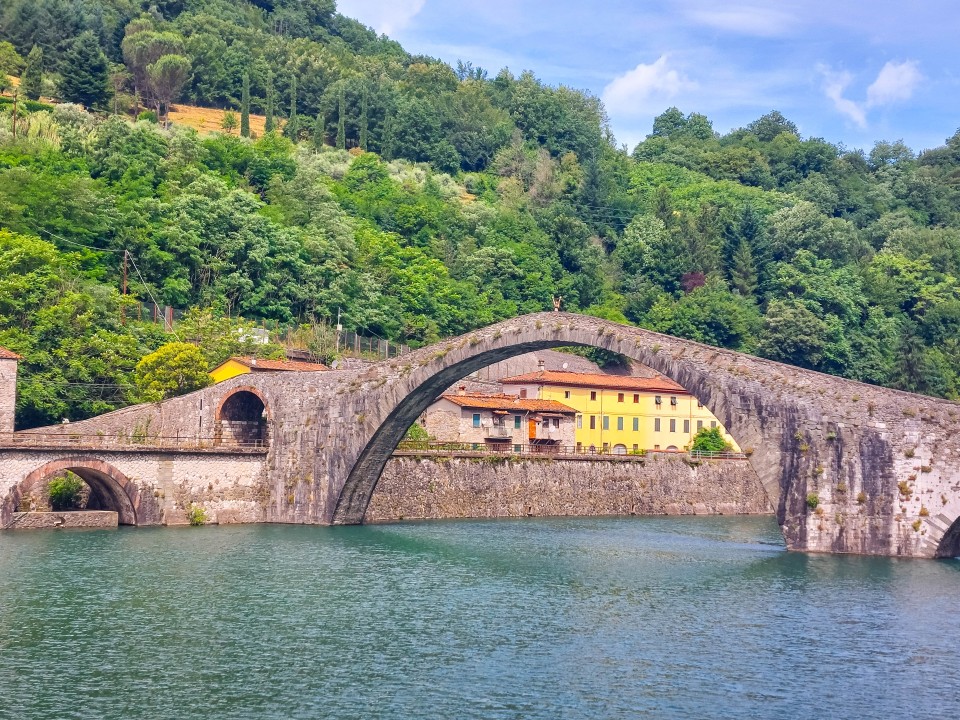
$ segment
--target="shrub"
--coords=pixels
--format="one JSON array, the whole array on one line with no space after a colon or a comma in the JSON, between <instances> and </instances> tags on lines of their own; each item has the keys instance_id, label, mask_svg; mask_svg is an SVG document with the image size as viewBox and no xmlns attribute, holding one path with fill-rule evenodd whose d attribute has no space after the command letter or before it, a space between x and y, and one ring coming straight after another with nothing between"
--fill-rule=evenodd
<instances>
[{"instance_id":1,"label":"shrub","mask_svg":"<svg viewBox=\"0 0 960 720\"><path fill-rule=\"evenodd\" d=\"M82 480L73 473L68 472L62 476L57 477L50 481L48 488L49 498L51 506L55 511L64 511L78 508L84 484Z\"/></svg>"},{"instance_id":2,"label":"shrub","mask_svg":"<svg viewBox=\"0 0 960 720\"><path fill-rule=\"evenodd\" d=\"M206 510L201 506L191 503L191 504L187 511L187 517L188 521L191 526L203 526L208 520L208 516Z\"/></svg>"},{"instance_id":3,"label":"shrub","mask_svg":"<svg viewBox=\"0 0 960 720\"><path fill-rule=\"evenodd\" d=\"M726 442L719 428L701 428L694 437L691 447L691 451L702 452L723 452L731 449L730 444Z\"/></svg>"},{"instance_id":4,"label":"shrub","mask_svg":"<svg viewBox=\"0 0 960 720\"><path fill-rule=\"evenodd\" d=\"M147 110L140 113L137 117L137 121L145 121L150 123L157 124L158 122L158 117L156 112L152 110Z\"/></svg>"},{"instance_id":5,"label":"shrub","mask_svg":"<svg viewBox=\"0 0 960 720\"><path fill-rule=\"evenodd\" d=\"M812 510L816 510L819 504L819 497L817 493L811 493L807 495L806 502L807 506Z\"/></svg>"}]
</instances>

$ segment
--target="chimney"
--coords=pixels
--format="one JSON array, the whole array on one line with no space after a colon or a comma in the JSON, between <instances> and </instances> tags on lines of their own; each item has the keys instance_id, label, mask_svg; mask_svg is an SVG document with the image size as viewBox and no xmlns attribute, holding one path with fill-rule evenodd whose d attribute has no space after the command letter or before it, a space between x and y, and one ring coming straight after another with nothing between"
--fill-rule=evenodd
<instances>
[{"instance_id":1,"label":"chimney","mask_svg":"<svg viewBox=\"0 0 960 720\"><path fill-rule=\"evenodd\" d=\"M545 369L545 361L542 359L538 359L538 371L542 373Z\"/></svg>"},{"instance_id":2,"label":"chimney","mask_svg":"<svg viewBox=\"0 0 960 720\"><path fill-rule=\"evenodd\" d=\"M466 395L466 386L464 385L459 385L457 389L457 394L458 396L462 396Z\"/></svg>"}]
</instances>

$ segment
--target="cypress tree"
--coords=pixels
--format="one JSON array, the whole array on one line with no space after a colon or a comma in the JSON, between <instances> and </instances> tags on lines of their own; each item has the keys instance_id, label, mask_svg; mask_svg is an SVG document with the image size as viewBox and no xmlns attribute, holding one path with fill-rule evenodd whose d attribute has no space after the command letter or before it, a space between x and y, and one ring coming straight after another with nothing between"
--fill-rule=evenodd
<instances>
[{"instance_id":1,"label":"cypress tree","mask_svg":"<svg viewBox=\"0 0 960 720\"><path fill-rule=\"evenodd\" d=\"M62 78L60 92L64 100L81 104L88 107L101 107L105 105L110 96L109 83L109 62L100 47L99 42L92 32L86 31L77 37L63 57L61 63Z\"/></svg>"},{"instance_id":2,"label":"cypress tree","mask_svg":"<svg viewBox=\"0 0 960 720\"><path fill-rule=\"evenodd\" d=\"M266 105L265 112L266 117L265 124L265 132L272 132L274 129L274 95L273 76L272 71L268 70L266 80L266 96L265 101Z\"/></svg>"},{"instance_id":3,"label":"cypress tree","mask_svg":"<svg viewBox=\"0 0 960 720\"><path fill-rule=\"evenodd\" d=\"M336 142L337 148L342 150L345 149L345 107L346 103L345 96L345 88L341 86L339 95L338 110L338 128Z\"/></svg>"},{"instance_id":4,"label":"cypress tree","mask_svg":"<svg viewBox=\"0 0 960 720\"><path fill-rule=\"evenodd\" d=\"M250 92L249 73L245 72L242 78L242 93L241 104L240 131L241 137L250 138Z\"/></svg>"},{"instance_id":5,"label":"cypress tree","mask_svg":"<svg viewBox=\"0 0 960 720\"><path fill-rule=\"evenodd\" d=\"M324 145L325 143L326 119L322 112L319 112L315 119L312 139L314 147L318 149Z\"/></svg>"},{"instance_id":6,"label":"cypress tree","mask_svg":"<svg viewBox=\"0 0 960 720\"><path fill-rule=\"evenodd\" d=\"M384 160L392 160L394 136L393 129L393 116L390 110L387 110L384 118L383 131L380 154Z\"/></svg>"},{"instance_id":7,"label":"cypress tree","mask_svg":"<svg viewBox=\"0 0 960 720\"><path fill-rule=\"evenodd\" d=\"M359 128L359 143L362 150L367 151L368 147L368 96L366 82L361 87L361 110Z\"/></svg>"},{"instance_id":8,"label":"cypress tree","mask_svg":"<svg viewBox=\"0 0 960 720\"><path fill-rule=\"evenodd\" d=\"M288 121L283 133L292 140L296 141L299 134L299 122L297 114L297 76L293 74L290 81L290 109Z\"/></svg>"},{"instance_id":9,"label":"cypress tree","mask_svg":"<svg viewBox=\"0 0 960 720\"><path fill-rule=\"evenodd\" d=\"M25 68L21 76L21 81L20 90L27 98L34 101L39 100L41 94L42 76L43 50L38 45L34 45L30 51L27 58Z\"/></svg>"}]
</instances>

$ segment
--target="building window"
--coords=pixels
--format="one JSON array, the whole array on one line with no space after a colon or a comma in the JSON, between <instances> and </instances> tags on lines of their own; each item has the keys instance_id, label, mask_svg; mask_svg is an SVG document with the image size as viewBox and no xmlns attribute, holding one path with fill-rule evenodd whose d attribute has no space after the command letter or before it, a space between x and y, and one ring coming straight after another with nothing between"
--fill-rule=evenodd
<instances>
[{"instance_id":1,"label":"building window","mask_svg":"<svg viewBox=\"0 0 960 720\"><path fill-rule=\"evenodd\" d=\"M605 442L603 444L603 450L605 454L608 451L609 447L609 443Z\"/></svg>"},{"instance_id":2,"label":"building window","mask_svg":"<svg viewBox=\"0 0 960 720\"><path fill-rule=\"evenodd\" d=\"M698 433L703 427L703 422L702 420L698 420L697 423L697 427Z\"/></svg>"},{"instance_id":3,"label":"building window","mask_svg":"<svg viewBox=\"0 0 960 720\"><path fill-rule=\"evenodd\" d=\"M553 423L554 428L559 428L560 426L560 422L559 418L554 418Z\"/></svg>"},{"instance_id":4,"label":"building window","mask_svg":"<svg viewBox=\"0 0 960 720\"><path fill-rule=\"evenodd\" d=\"M472 415L472 424L474 428L479 428L481 425L481 416L478 412Z\"/></svg>"},{"instance_id":5,"label":"building window","mask_svg":"<svg viewBox=\"0 0 960 720\"><path fill-rule=\"evenodd\" d=\"M589 428L592 430L596 429L596 416L592 415L590 417Z\"/></svg>"},{"instance_id":6,"label":"building window","mask_svg":"<svg viewBox=\"0 0 960 720\"><path fill-rule=\"evenodd\" d=\"M635 432L639 431L639 418L634 416L633 421L633 431Z\"/></svg>"},{"instance_id":7,"label":"building window","mask_svg":"<svg viewBox=\"0 0 960 720\"><path fill-rule=\"evenodd\" d=\"M519 397L524 399L527 398L527 389L525 388L521 388L519 392Z\"/></svg>"},{"instance_id":8,"label":"building window","mask_svg":"<svg viewBox=\"0 0 960 720\"><path fill-rule=\"evenodd\" d=\"M522 450L522 446L518 444L514 444L513 448L515 453L519 454Z\"/></svg>"},{"instance_id":9,"label":"building window","mask_svg":"<svg viewBox=\"0 0 960 720\"><path fill-rule=\"evenodd\" d=\"M632 447L632 451L635 453L638 452L639 449L638 444L634 443Z\"/></svg>"},{"instance_id":10,"label":"building window","mask_svg":"<svg viewBox=\"0 0 960 720\"><path fill-rule=\"evenodd\" d=\"M717 422L715 421L711 421L710 424L711 428L716 428L717 426Z\"/></svg>"},{"instance_id":11,"label":"building window","mask_svg":"<svg viewBox=\"0 0 960 720\"><path fill-rule=\"evenodd\" d=\"M672 433L676 432L676 420L672 418L671 417L669 424L670 428L670 432Z\"/></svg>"},{"instance_id":12,"label":"building window","mask_svg":"<svg viewBox=\"0 0 960 720\"><path fill-rule=\"evenodd\" d=\"M671 395L670 400L670 405L676 407L677 405L677 397Z\"/></svg>"},{"instance_id":13,"label":"building window","mask_svg":"<svg viewBox=\"0 0 960 720\"><path fill-rule=\"evenodd\" d=\"M654 446L655 451L656 450L660 450L660 445L658 444Z\"/></svg>"},{"instance_id":14,"label":"building window","mask_svg":"<svg viewBox=\"0 0 960 720\"><path fill-rule=\"evenodd\" d=\"M618 417L617 420L617 430L621 432L624 428L624 418L622 417Z\"/></svg>"},{"instance_id":15,"label":"building window","mask_svg":"<svg viewBox=\"0 0 960 720\"><path fill-rule=\"evenodd\" d=\"M621 403L624 402L624 397L625 397L624 393L618 393L618 399L617 401Z\"/></svg>"},{"instance_id":16,"label":"building window","mask_svg":"<svg viewBox=\"0 0 960 720\"><path fill-rule=\"evenodd\" d=\"M697 406L699 408L703 408L703 404L698 399Z\"/></svg>"},{"instance_id":17,"label":"building window","mask_svg":"<svg viewBox=\"0 0 960 720\"><path fill-rule=\"evenodd\" d=\"M591 401L595 401L597 399L597 395L596 391L591 391L590 394L590 399Z\"/></svg>"},{"instance_id":18,"label":"building window","mask_svg":"<svg viewBox=\"0 0 960 720\"><path fill-rule=\"evenodd\" d=\"M577 415L576 418L576 428L578 429L582 429L583 425L583 416L581 415Z\"/></svg>"},{"instance_id":19,"label":"building window","mask_svg":"<svg viewBox=\"0 0 960 720\"><path fill-rule=\"evenodd\" d=\"M662 400L661 396L657 395L656 397L655 395L655 404L658 406L662 404Z\"/></svg>"},{"instance_id":20,"label":"building window","mask_svg":"<svg viewBox=\"0 0 960 720\"><path fill-rule=\"evenodd\" d=\"M603 416L603 430L609 430L609 416Z\"/></svg>"},{"instance_id":21,"label":"building window","mask_svg":"<svg viewBox=\"0 0 960 720\"><path fill-rule=\"evenodd\" d=\"M516 429L520 429L521 427L521 416L517 415L515 416L514 417L514 428Z\"/></svg>"},{"instance_id":22,"label":"building window","mask_svg":"<svg viewBox=\"0 0 960 720\"><path fill-rule=\"evenodd\" d=\"M569 399L571 395L571 393L568 389L567 391L564 391L564 395L565 399Z\"/></svg>"},{"instance_id":23,"label":"building window","mask_svg":"<svg viewBox=\"0 0 960 720\"><path fill-rule=\"evenodd\" d=\"M634 394L633 397L633 402L635 403L639 403L640 395L638 394Z\"/></svg>"},{"instance_id":24,"label":"building window","mask_svg":"<svg viewBox=\"0 0 960 720\"><path fill-rule=\"evenodd\" d=\"M661 428L660 426L661 424L660 418L655 418L654 421L654 430L655 432L659 432Z\"/></svg>"},{"instance_id":25,"label":"building window","mask_svg":"<svg viewBox=\"0 0 960 720\"><path fill-rule=\"evenodd\" d=\"M690 420L685 418L684 423L684 427L683 431L685 434L689 434L690 430Z\"/></svg>"}]
</instances>

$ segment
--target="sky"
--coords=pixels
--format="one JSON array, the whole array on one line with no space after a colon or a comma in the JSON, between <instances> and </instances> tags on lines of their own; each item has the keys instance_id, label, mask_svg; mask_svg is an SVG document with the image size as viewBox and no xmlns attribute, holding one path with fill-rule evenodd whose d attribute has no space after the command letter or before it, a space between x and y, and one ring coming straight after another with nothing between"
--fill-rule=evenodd
<instances>
[{"instance_id":1,"label":"sky","mask_svg":"<svg viewBox=\"0 0 960 720\"><path fill-rule=\"evenodd\" d=\"M505 66L516 75L529 69L545 83L584 89L603 99L617 143L632 148L650 133L653 119L670 106L706 115L721 134L743 126L775 108L798 125L802 135L869 151L877 141L902 140L916 151L941 145L960 128L960 53L955 50L960 23L959 0L632 0L487 0L471 3L442 0L338 0L339 11L400 42L408 52L439 58L455 66L458 60L469 61L494 75Z\"/></svg>"}]
</instances>

